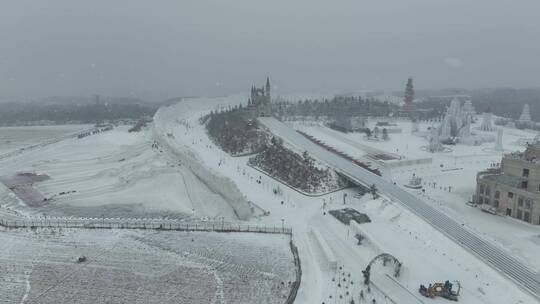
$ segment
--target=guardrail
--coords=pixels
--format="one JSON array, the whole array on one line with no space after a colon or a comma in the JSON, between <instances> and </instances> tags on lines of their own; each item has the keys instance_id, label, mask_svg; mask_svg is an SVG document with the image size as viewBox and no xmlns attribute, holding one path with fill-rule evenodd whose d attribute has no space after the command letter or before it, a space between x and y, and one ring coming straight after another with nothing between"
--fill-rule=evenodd
<instances>
[{"instance_id":1,"label":"guardrail","mask_svg":"<svg viewBox=\"0 0 540 304\"><path fill-rule=\"evenodd\" d=\"M165 230L178 231L233 232L243 232L292 235L292 228L288 227L265 226L240 224L223 222L180 222L172 220L150 219L98 219L100 218L86 219L81 218L75 219L53 219L39 219L30 219L12 220L0 219L0 225L9 228L73 228L96 229L142 229Z\"/></svg>"}]
</instances>

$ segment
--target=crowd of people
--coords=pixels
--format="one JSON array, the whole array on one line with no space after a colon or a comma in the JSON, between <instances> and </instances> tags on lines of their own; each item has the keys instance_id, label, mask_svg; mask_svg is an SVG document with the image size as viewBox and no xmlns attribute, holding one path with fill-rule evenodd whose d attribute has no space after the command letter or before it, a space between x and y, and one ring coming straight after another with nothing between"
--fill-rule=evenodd
<instances>
[{"instance_id":1,"label":"crowd of people","mask_svg":"<svg viewBox=\"0 0 540 304\"><path fill-rule=\"evenodd\" d=\"M328 168L321 169L317 167L314 160L305 152L301 155L297 154L283 146L282 141L273 138L264 150L249 160L249 164L262 170L271 176L297 189L310 193L318 192L325 188L325 185L332 184L332 174Z\"/></svg>"}]
</instances>

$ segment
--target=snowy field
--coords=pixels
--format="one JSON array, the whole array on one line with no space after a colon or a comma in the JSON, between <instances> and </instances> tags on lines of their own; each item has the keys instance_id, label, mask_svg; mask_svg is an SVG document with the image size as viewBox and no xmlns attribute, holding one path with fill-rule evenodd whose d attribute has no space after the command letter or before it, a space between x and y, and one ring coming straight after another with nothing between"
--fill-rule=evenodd
<instances>
[{"instance_id":1,"label":"snowy field","mask_svg":"<svg viewBox=\"0 0 540 304\"><path fill-rule=\"evenodd\" d=\"M510 217L496 216L482 212L477 208L473 208L465 204L475 192L476 186L476 173L489 168L491 164L501 162L502 153L494 151L494 143L485 143L479 146L458 145L450 146L452 152L430 153L418 148L427 144L427 140L416 134L411 134L411 122L398 122L399 127L403 129L403 134L390 134L390 141L375 142L366 140L363 134L357 133L344 134L319 125L303 125L296 123L294 127L318 138L335 147L352 155L364 156L366 152L339 138L343 138L387 152L399 154L406 159L432 157L432 164L424 164L384 170L384 176L402 186L407 184L413 173L423 178L425 194L419 191L411 191L444 211L511 253L527 265L540 272L540 227L519 221ZM533 131L512 129L496 126L503 129L503 147L505 153L525 149L524 142L533 140L537 133ZM483 132L475 129L482 122L480 118L472 127L473 132L493 135L497 132ZM424 123L420 125L420 131L425 131L429 125ZM334 132L338 136L331 136Z\"/></svg>"},{"instance_id":2,"label":"snowy field","mask_svg":"<svg viewBox=\"0 0 540 304\"><path fill-rule=\"evenodd\" d=\"M291 189L247 165L248 157L231 157L213 144L198 119L211 111L246 102L245 95L219 98L186 99L174 105L158 109L152 126L140 133L129 133L122 128L81 139L70 139L0 162L1 176L11 176L19 172L47 174L51 179L34 184L35 189L54 200L41 209L29 209L4 187L0 187L0 197L3 207L0 214L43 212L99 217L104 213L112 217L147 215L174 217L206 217L249 220L245 224L292 227L294 244L298 247L302 268L302 283L295 303L360 303L359 293L363 291L366 299L384 303L390 298L399 303L444 303L448 300L422 298L418 292L419 285L458 279L462 286L460 303L538 303L518 287L397 203L357 196L355 189L348 189L317 197L308 197ZM61 233L0 232L0 245L7 246L1 261L18 260L13 255L20 246L30 248L7 273L17 273L0 287L14 286L15 299L38 297L36 290L47 290L46 280L79 286L64 291L76 290L82 297L94 295L81 287L99 269L105 270L101 282L109 282L132 302L131 293L156 299L156 303L167 303L179 295L189 297L181 303L235 303L230 290L240 289L248 300L241 303L283 303L288 292L275 283L294 281L294 269L286 237L258 235L245 235L243 240L224 238L225 234L206 234L212 241L197 242L204 235L167 232L110 231L106 232L67 230ZM515 220L486 214L464 204L473 191L475 173L500 160L501 154L493 152L493 143L475 147L453 146L453 152L433 154L420 150L427 140L410 133L410 123L400 122L403 134L391 134L389 142L367 142L360 135L346 134L344 140L332 135L334 131L317 125L293 125L353 156L365 156L364 145L407 158L433 157L433 164L395 168L383 174L402 186L414 172L437 186L426 190L426 200L444 210L533 266L538 264L538 228ZM361 283L361 272L375 255L384 252L391 253L404 263L402 276L394 282L388 269L377 265L372 273L373 288L370 293ZM360 247L354 238L355 230L323 212L344 207L353 208L370 216L372 223L360 225L361 232L367 239ZM519 144L535 135L525 131L505 129L504 140L505 149L525 148ZM156 283L154 279L164 277L163 269L171 270L165 278L175 285L189 284L194 294L182 293L169 285ZM245 266L222 266L234 270L233 280L227 281L228 276L207 269L219 269L214 263L232 261ZM83 248L89 258L88 265L73 262ZM104 288L104 296L112 296L112 290L92 282L92 288ZM123 278L132 278L135 273L143 287ZM195 286L186 276L187 271L200 283ZM65 265L85 266L80 272ZM255 282L248 280L253 273L260 275ZM321 251L321 242L326 243L328 251ZM313 237L313 230L319 231L320 239ZM56 255L50 253L59 248L64 251ZM26 281L34 274L39 281ZM334 262L342 269L331 269ZM152 294L152 289L163 290Z\"/></svg>"},{"instance_id":3,"label":"snowy field","mask_svg":"<svg viewBox=\"0 0 540 304\"><path fill-rule=\"evenodd\" d=\"M241 97L197 99L186 100L158 111L155 123L165 133L170 133L175 138L167 140L173 149L188 149L205 165L217 174L230 178L244 195L258 206L269 212L269 216L258 216L250 221L259 224L292 226L294 243L298 246L303 272L302 281L296 303L349 303L352 298L358 303L361 286L350 287L349 295L345 289L341 294L334 280L339 273L328 269L325 255L318 250L319 246L309 234L313 228L319 231L335 258L346 274L351 273L354 282L361 282L361 272L375 255L381 252L390 252L404 262L404 272L398 283L390 281L385 275L388 271L380 268L374 275L381 290L369 295L380 303L385 303L385 294L406 295L407 299L396 297L397 303L445 303L444 299L433 300L422 298L418 292L419 285L447 280L458 280L462 282L461 303L537 303L534 299L475 257L397 204L371 200L366 197L361 200L356 199L354 188L315 198L302 195L261 174L246 164L247 157L231 157L212 144L198 118L209 111L246 101ZM363 246L357 246L351 230L330 216L323 216L323 204L329 209L351 207L368 214L373 222L365 226L365 233L374 240ZM413 150L411 139L395 134L390 134L399 144L397 151L390 142L381 142L376 148L408 157L422 156L420 148ZM484 168L501 156L482 151L482 147L476 147L478 154L487 155L491 158L480 158L478 166ZM403 167L392 173L391 177L407 179L416 168ZM440 156L446 167L454 168L454 158L451 154ZM438 162L425 167L443 176ZM465 148L462 155L464 160L471 160ZM347 194L346 204L343 205L343 194ZM272 193L277 187L282 191L277 194ZM494 222L498 220L506 221L506 219L493 217ZM514 139L505 137L505 144ZM418 138L418 143L424 143L423 138ZM517 137L523 136L520 130Z\"/></svg>"},{"instance_id":4,"label":"snowy field","mask_svg":"<svg viewBox=\"0 0 540 304\"><path fill-rule=\"evenodd\" d=\"M289 246L289 237L281 235L258 235L243 233L195 233L110 230L22 230L0 231L0 303L200 303L283 303L290 292L289 283L295 279L293 259ZM87 258L86 262L76 263L80 255Z\"/></svg>"},{"instance_id":5,"label":"snowy field","mask_svg":"<svg viewBox=\"0 0 540 304\"><path fill-rule=\"evenodd\" d=\"M21 207L22 211L29 213L46 213L50 215L86 216L97 217L105 216L112 217L146 217L167 215L181 218L189 216L218 218L222 216L228 219L236 218L234 212L222 198L213 192L187 168L174 159L168 158L160 147L152 147L151 132L147 129L141 132L127 133L128 126L122 126L109 131L80 139L71 138L0 161L0 169L1 175L8 178L18 173L26 173L47 174L51 179L32 185L49 201L40 208L23 208L24 203L11 201L1 203Z\"/></svg>"},{"instance_id":6,"label":"snowy field","mask_svg":"<svg viewBox=\"0 0 540 304\"><path fill-rule=\"evenodd\" d=\"M0 155L15 150L38 143L73 133L91 128L91 125L56 125L52 126L38 126L4 127L0 127Z\"/></svg>"}]
</instances>

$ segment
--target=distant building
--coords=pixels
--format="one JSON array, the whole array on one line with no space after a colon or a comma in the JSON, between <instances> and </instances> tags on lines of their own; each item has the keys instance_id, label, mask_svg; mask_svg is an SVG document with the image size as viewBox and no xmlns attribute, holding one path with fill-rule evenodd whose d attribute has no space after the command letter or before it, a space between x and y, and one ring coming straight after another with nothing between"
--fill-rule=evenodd
<instances>
[{"instance_id":1,"label":"distant building","mask_svg":"<svg viewBox=\"0 0 540 304\"><path fill-rule=\"evenodd\" d=\"M251 96L248 100L247 110L253 118L257 117L266 116L271 116L271 110L272 112L271 103L271 88L269 78L267 77L266 83L265 87L259 87L252 86L251 91Z\"/></svg>"},{"instance_id":2,"label":"distant building","mask_svg":"<svg viewBox=\"0 0 540 304\"><path fill-rule=\"evenodd\" d=\"M534 124L531 118L530 113L530 109L528 104L525 104L523 108L522 112L519 118L516 123L519 126L523 128L527 128L532 126Z\"/></svg>"},{"instance_id":3,"label":"distant building","mask_svg":"<svg viewBox=\"0 0 540 304\"><path fill-rule=\"evenodd\" d=\"M337 127L342 129L348 132L352 132L362 130L366 128L367 126L367 118L365 117L354 116L348 115L344 113L339 113L341 114L336 115L334 119L334 123Z\"/></svg>"},{"instance_id":4,"label":"distant building","mask_svg":"<svg viewBox=\"0 0 540 304\"><path fill-rule=\"evenodd\" d=\"M533 143L529 144L524 152L516 152L504 155L501 164L500 168L486 170L477 174L477 186L475 200L476 204L486 204L497 209L498 212L536 225L540 225L540 138L536 138Z\"/></svg>"},{"instance_id":5,"label":"distant building","mask_svg":"<svg viewBox=\"0 0 540 304\"><path fill-rule=\"evenodd\" d=\"M408 79L405 90L403 102L404 102L404 107L405 111L409 111L412 110L414 98L414 95L413 80L412 78L408 78Z\"/></svg>"}]
</instances>

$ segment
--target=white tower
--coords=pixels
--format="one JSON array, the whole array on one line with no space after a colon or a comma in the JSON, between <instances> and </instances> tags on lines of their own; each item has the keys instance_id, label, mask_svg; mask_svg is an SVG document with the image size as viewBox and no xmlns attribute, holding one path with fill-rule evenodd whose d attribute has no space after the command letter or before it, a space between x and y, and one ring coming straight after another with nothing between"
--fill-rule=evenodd
<instances>
[{"instance_id":1,"label":"white tower","mask_svg":"<svg viewBox=\"0 0 540 304\"><path fill-rule=\"evenodd\" d=\"M498 152L502 152L503 150L502 135L503 137L503 129L499 128L498 131L494 149Z\"/></svg>"},{"instance_id":2,"label":"white tower","mask_svg":"<svg viewBox=\"0 0 540 304\"><path fill-rule=\"evenodd\" d=\"M418 120L413 120L412 123L411 129L411 133L414 133L419 131L419 124Z\"/></svg>"},{"instance_id":3,"label":"white tower","mask_svg":"<svg viewBox=\"0 0 540 304\"><path fill-rule=\"evenodd\" d=\"M480 127L480 130L485 131L494 131L491 120L492 120L492 114L488 112L484 112L483 115L483 119L482 123Z\"/></svg>"},{"instance_id":4,"label":"white tower","mask_svg":"<svg viewBox=\"0 0 540 304\"><path fill-rule=\"evenodd\" d=\"M440 141L439 135L439 131L437 128L433 127L432 126L432 130L428 139L429 139L429 144L428 148L429 152L433 153L443 151L444 149Z\"/></svg>"},{"instance_id":5,"label":"white tower","mask_svg":"<svg viewBox=\"0 0 540 304\"><path fill-rule=\"evenodd\" d=\"M463 113L465 117L471 116L471 122L472 120L472 119L476 113L471 101L472 100L466 100L463 106Z\"/></svg>"},{"instance_id":6,"label":"white tower","mask_svg":"<svg viewBox=\"0 0 540 304\"><path fill-rule=\"evenodd\" d=\"M523 108L522 112L518 120L519 123L525 124L529 124L532 122L530 114L530 109L528 104L525 104Z\"/></svg>"}]
</instances>

